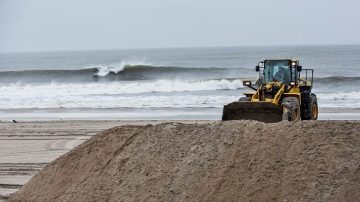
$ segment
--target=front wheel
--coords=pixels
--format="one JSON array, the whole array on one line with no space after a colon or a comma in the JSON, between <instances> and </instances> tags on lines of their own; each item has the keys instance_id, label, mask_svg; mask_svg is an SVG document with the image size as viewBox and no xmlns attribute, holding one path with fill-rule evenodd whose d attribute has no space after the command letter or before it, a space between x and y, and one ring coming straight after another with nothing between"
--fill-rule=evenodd
<instances>
[{"instance_id":1,"label":"front wheel","mask_svg":"<svg viewBox=\"0 0 360 202\"><path fill-rule=\"evenodd\" d=\"M300 107L299 100L295 97L286 97L282 100L281 104L283 107L283 115L282 120L293 121L301 120L300 111Z\"/></svg>"}]
</instances>

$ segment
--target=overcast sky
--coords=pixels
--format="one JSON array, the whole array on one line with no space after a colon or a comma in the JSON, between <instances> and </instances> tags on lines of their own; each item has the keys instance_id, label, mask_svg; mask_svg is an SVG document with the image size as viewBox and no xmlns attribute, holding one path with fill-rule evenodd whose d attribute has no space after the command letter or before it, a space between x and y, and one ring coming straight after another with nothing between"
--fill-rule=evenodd
<instances>
[{"instance_id":1,"label":"overcast sky","mask_svg":"<svg viewBox=\"0 0 360 202\"><path fill-rule=\"evenodd\" d=\"M211 0L0 0L0 52L13 52L59 50L83 50L145 48L180 47L235 46L313 44L360 44L360 0Z\"/></svg>"}]
</instances>

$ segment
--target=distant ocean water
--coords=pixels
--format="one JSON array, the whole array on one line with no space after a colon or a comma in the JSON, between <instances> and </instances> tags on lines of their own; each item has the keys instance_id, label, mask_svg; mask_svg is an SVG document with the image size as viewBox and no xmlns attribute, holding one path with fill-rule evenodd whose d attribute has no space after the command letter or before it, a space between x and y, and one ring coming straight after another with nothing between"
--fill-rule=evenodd
<instances>
[{"instance_id":1,"label":"distant ocean water","mask_svg":"<svg viewBox=\"0 0 360 202\"><path fill-rule=\"evenodd\" d=\"M237 100L244 92L252 90L242 86L242 79L255 79L258 75L254 67L260 61L267 58L298 58L304 68L313 68L315 80L313 91L317 94L320 107L342 108L340 107L360 108L360 45L345 45L343 46L297 46L255 47L207 48L123 50L91 51L59 52L19 53L0 53L0 109L31 109L54 108L132 108L136 109L169 108L221 108L224 104Z\"/></svg>"}]
</instances>

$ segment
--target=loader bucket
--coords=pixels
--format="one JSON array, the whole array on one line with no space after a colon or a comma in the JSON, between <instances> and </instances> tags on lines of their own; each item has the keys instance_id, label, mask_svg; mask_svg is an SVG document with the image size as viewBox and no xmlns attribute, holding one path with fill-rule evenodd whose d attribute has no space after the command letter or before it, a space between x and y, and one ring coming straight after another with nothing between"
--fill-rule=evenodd
<instances>
[{"instance_id":1,"label":"loader bucket","mask_svg":"<svg viewBox=\"0 0 360 202\"><path fill-rule=\"evenodd\" d=\"M282 121L283 113L283 108L281 105L277 105L269 102L233 102L229 104L224 106L223 111L222 120L256 120L262 122L269 123Z\"/></svg>"}]
</instances>

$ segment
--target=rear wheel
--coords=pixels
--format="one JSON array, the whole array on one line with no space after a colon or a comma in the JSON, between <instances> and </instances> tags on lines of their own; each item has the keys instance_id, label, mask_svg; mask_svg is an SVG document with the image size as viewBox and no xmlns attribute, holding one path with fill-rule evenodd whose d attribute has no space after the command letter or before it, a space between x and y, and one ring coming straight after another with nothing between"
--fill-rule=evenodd
<instances>
[{"instance_id":1,"label":"rear wheel","mask_svg":"<svg viewBox=\"0 0 360 202\"><path fill-rule=\"evenodd\" d=\"M286 97L282 100L281 104L283 107L283 115L282 120L293 121L301 120L300 115L301 115L300 108L299 100L295 97Z\"/></svg>"},{"instance_id":2,"label":"rear wheel","mask_svg":"<svg viewBox=\"0 0 360 202\"><path fill-rule=\"evenodd\" d=\"M316 95L312 94L309 96L308 103L306 103L304 111L304 115L303 119L306 120L317 120L318 118L318 107Z\"/></svg>"},{"instance_id":3,"label":"rear wheel","mask_svg":"<svg viewBox=\"0 0 360 202\"><path fill-rule=\"evenodd\" d=\"M318 118L318 107L317 100L316 96L312 94L310 97L310 101L309 99L310 104L309 107L311 119L309 120L317 120Z\"/></svg>"}]
</instances>

